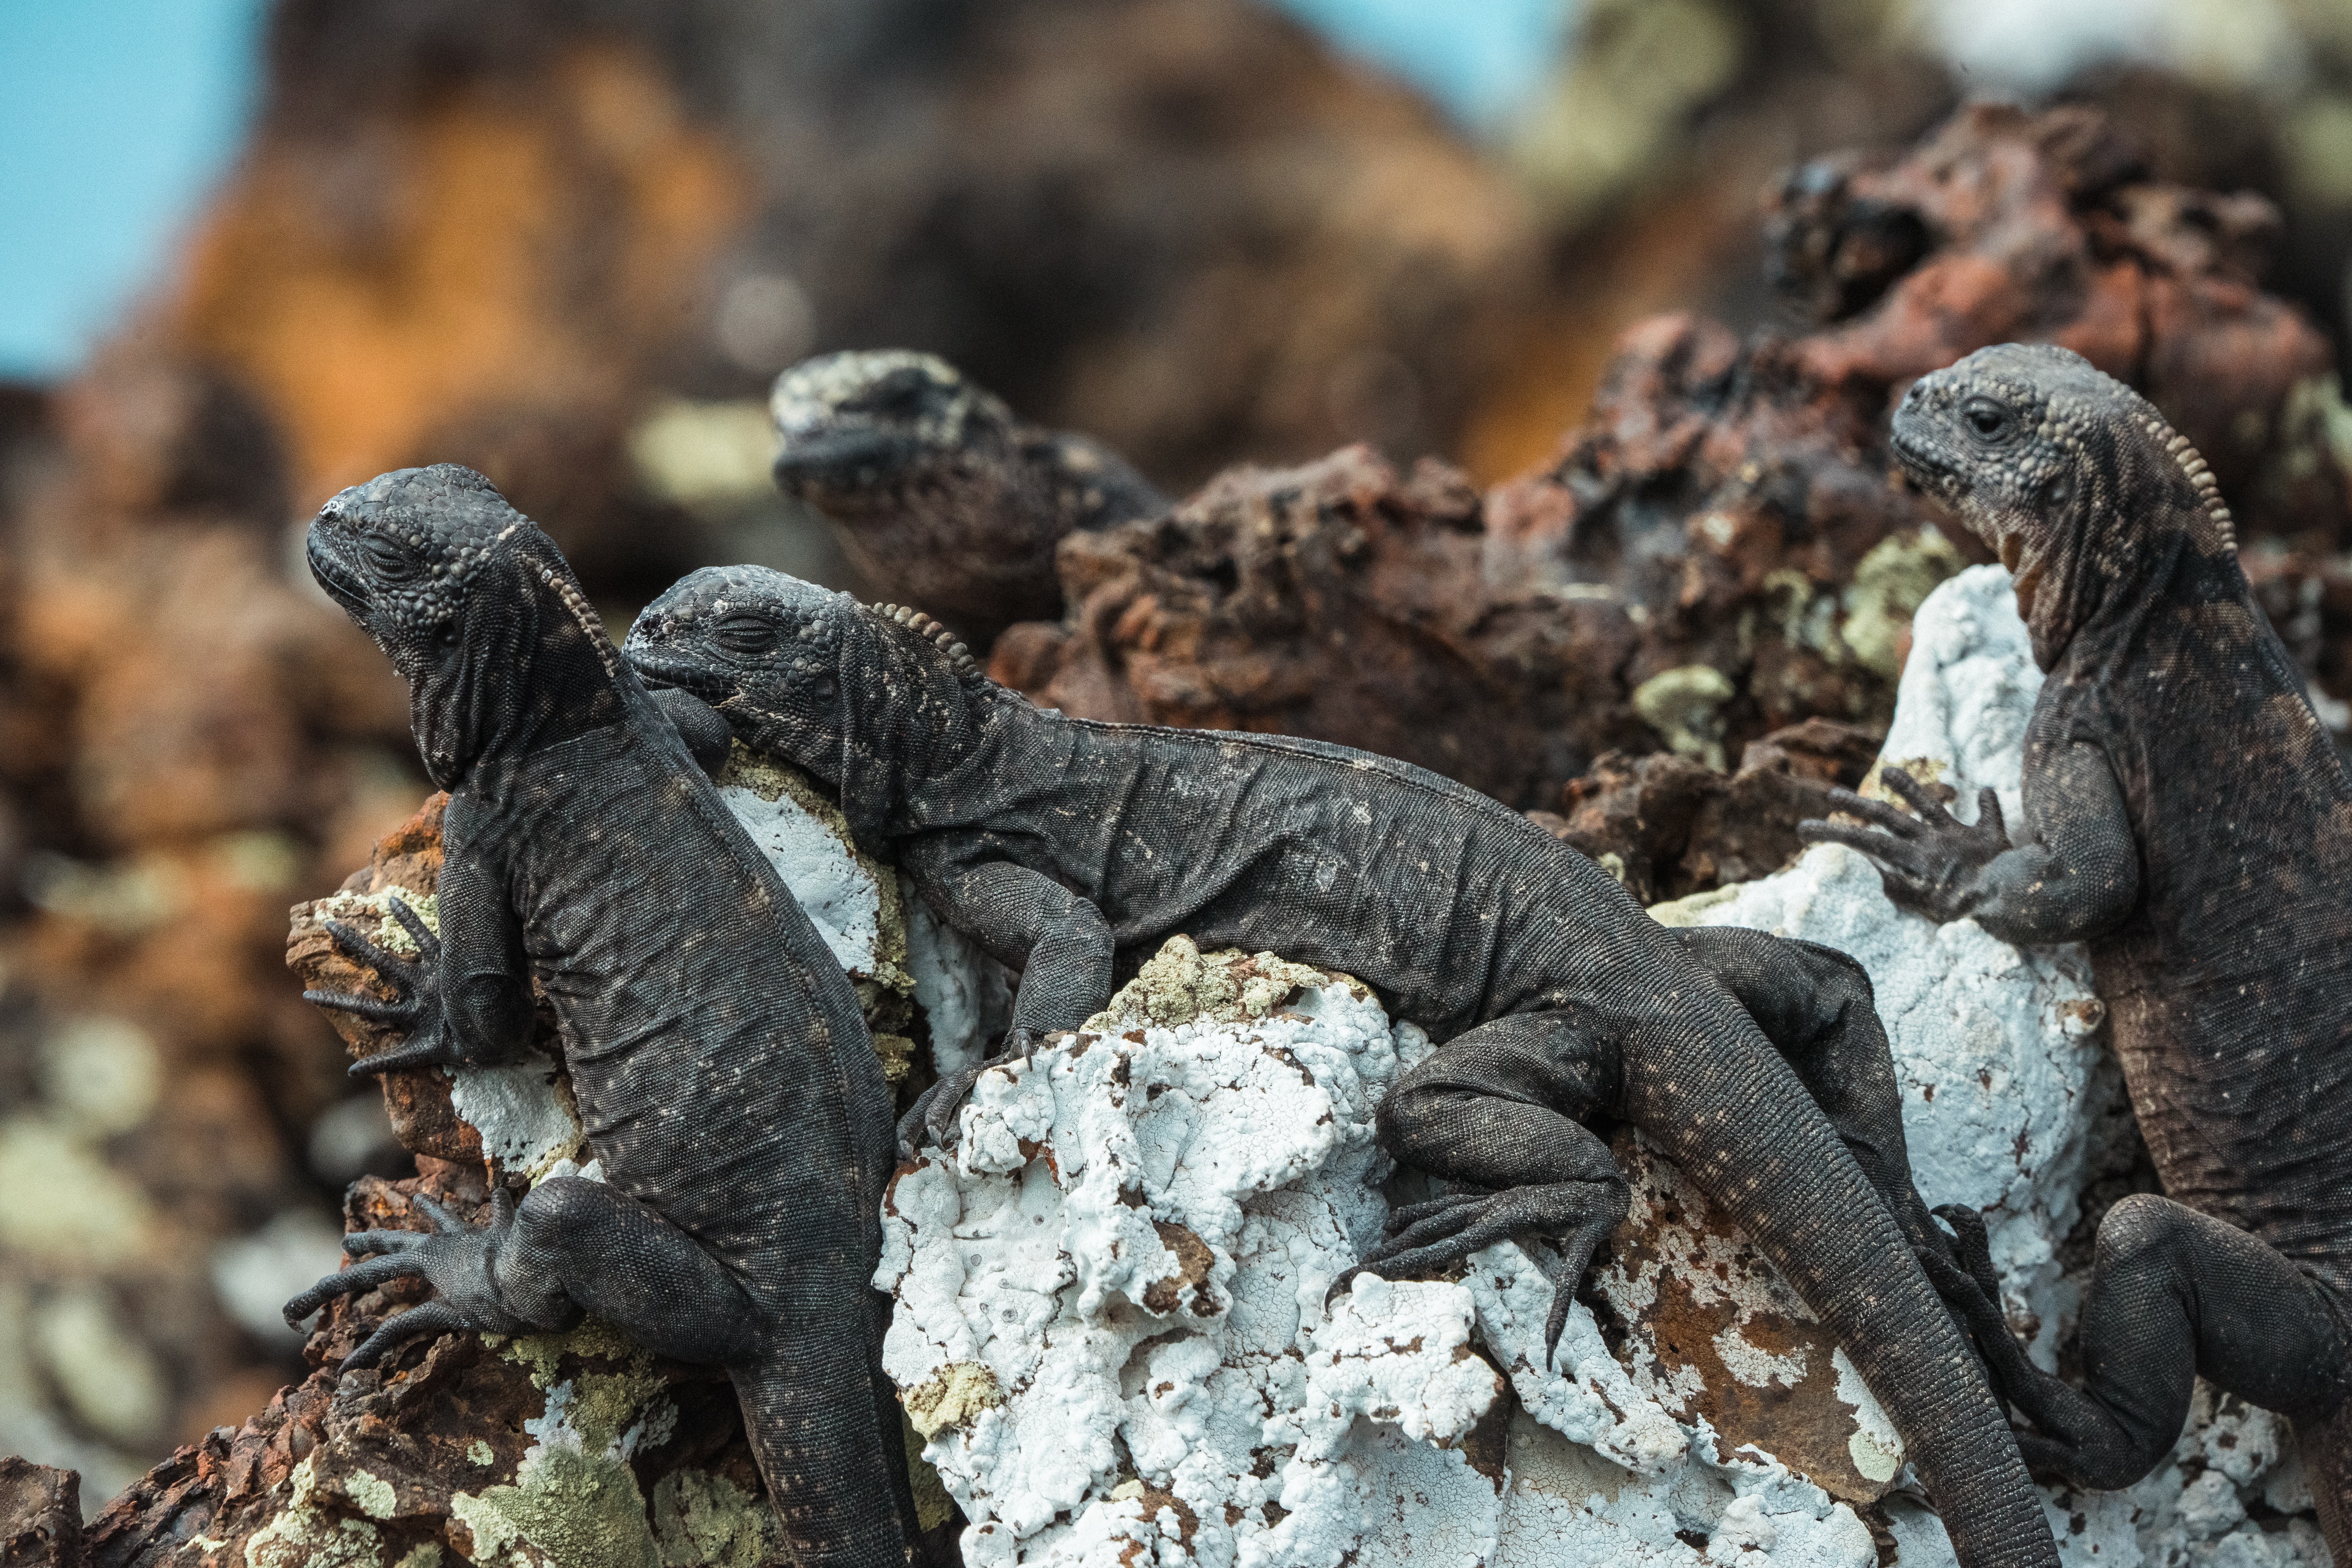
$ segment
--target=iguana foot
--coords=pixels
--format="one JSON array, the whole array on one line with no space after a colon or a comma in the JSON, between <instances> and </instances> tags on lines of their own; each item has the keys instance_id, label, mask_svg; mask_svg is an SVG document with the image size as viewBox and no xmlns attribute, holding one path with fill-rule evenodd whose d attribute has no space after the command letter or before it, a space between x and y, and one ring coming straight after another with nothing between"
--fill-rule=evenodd
<instances>
[{"instance_id":1,"label":"iguana foot","mask_svg":"<svg viewBox=\"0 0 2352 1568\"><path fill-rule=\"evenodd\" d=\"M423 1277L442 1298L401 1313L382 1324L342 1363L345 1370L368 1368L398 1345L421 1335L467 1329L502 1333L523 1332L530 1327L501 1306L491 1271L498 1250L513 1228L516 1205L502 1186L492 1189L493 1216L488 1226L472 1227L421 1194L410 1200L433 1228L429 1235L404 1230L367 1230L344 1237L345 1253L362 1259L325 1279L285 1305L285 1319L294 1328L334 1297L355 1295L399 1277Z\"/></svg>"},{"instance_id":2,"label":"iguana foot","mask_svg":"<svg viewBox=\"0 0 2352 1568\"><path fill-rule=\"evenodd\" d=\"M1501 1240L1538 1237L1549 1242L1555 1252L1549 1264L1532 1254L1556 1291L1546 1326L1545 1356L1549 1367L1567 1321L1573 1297L1596 1249L1625 1217L1624 1189L1590 1181L1513 1187L1500 1192L1464 1192L1395 1210L1387 1223L1388 1237L1332 1283L1326 1299L1347 1288L1360 1273L1370 1271L1389 1277L1423 1273L1451 1266Z\"/></svg>"},{"instance_id":3,"label":"iguana foot","mask_svg":"<svg viewBox=\"0 0 2352 1568\"><path fill-rule=\"evenodd\" d=\"M1869 857L1879 865L1885 891L1893 901L1944 922L1972 913L1984 896L1979 879L1993 860L2012 848L1994 790L1979 790L1978 822L1961 824L1904 769L1883 767L1878 777L1913 809L1908 812L1842 788L1830 792L1831 804L1840 812L1860 816L1874 826L1866 827L1811 819L1799 824L1798 835L1806 844L1840 843Z\"/></svg>"},{"instance_id":4,"label":"iguana foot","mask_svg":"<svg viewBox=\"0 0 2352 1568\"><path fill-rule=\"evenodd\" d=\"M985 1070L1032 1056L1040 1043L1039 1037L1026 1029L1010 1031L1001 1051L981 1063L943 1076L924 1090L897 1124L900 1159L912 1162L923 1145L925 1133L942 1152L951 1152L960 1140L960 1112L973 1086Z\"/></svg>"},{"instance_id":5,"label":"iguana foot","mask_svg":"<svg viewBox=\"0 0 2352 1568\"><path fill-rule=\"evenodd\" d=\"M356 994L306 990L302 999L317 1005L341 1010L401 1028L406 1037L401 1045L354 1062L347 1071L355 1078L427 1065L463 1065L446 1042L439 995L440 939L404 900L394 899L390 912L418 947L416 959L404 958L366 937L343 921L327 921L325 930L343 953L371 967L395 995L388 1001Z\"/></svg>"}]
</instances>

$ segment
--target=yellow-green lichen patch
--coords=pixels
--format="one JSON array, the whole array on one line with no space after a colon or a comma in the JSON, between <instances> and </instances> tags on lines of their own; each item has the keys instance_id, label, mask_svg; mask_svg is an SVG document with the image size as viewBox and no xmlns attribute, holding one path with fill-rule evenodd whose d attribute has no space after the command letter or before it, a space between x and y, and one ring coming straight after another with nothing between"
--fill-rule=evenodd
<instances>
[{"instance_id":1,"label":"yellow-green lichen patch","mask_svg":"<svg viewBox=\"0 0 2352 1568\"><path fill-rule=\"evenodd\" d=\"M371 893L338 892L310 906L318 921L339 920L352 925L359 932L396 955L414 958L420 951L404 925L393 913L394 903L404 904L418 915L426 928L437 936L439 932L437 894L422 894L396 887L382 889Z\"/></svg>"},{"instance_id":2,"label":"yellow-green lichen patch","mask_svg":"<svg viewBox=\"0 0 2352 1568\"><path fill-rule=\"evenodd\" d=\"M1004 1400L1002 1387L993 1371L983 1363L962 1361L945 1363L920 1385L901 1397L910 1426L928 1441L945 1429L965 1427L983 1411L1001 1405Z\"/></svg>"},{"instance_id":3,"label":"yellow-green lichen patch","mask_svg":"<svg viewBox=\"0 0 2352 1568\"><path fill-rule=\"evenodd\" d=\"M535 1448L521 1463L514 1484L489 1487L482 1494L456 1493L449 1510L472 1534L471 1562L481 1564L511 1564L513 1568L660 1568L642 1493L627 1463L616 1456L565 1447Z\"/></svg>"},{"instance_id":4,"label":"yellow-green lichen patch","mask_svg":"<svg viewBox=\"0 0 2352 1568\"><path fill-rule=\"evenodd\" d=\"M764 1500L740 1488L725 1477L689 1467L666 1475L656 1485L653 1504L653 1527L656 1548L662 1568L752 1568L784 1558L772 1510Z\"/></svg>"},{"instance_id":5,"label":"yellow-green lichen patch","mask_svg":"<svg viewBox=\"0 0 2352 1568\"><path fill-rule=\"evenodd\" d=\"M365 1514L379 1520L391 1518L397 1507L397 1495L393 1484L365 1470L354 1470L343 1479L343 1489Z\"/></svg>"},{"instance_id":6,"label":"yellow-green lichen patch","mask_svg":"<svg viewBox=\"0 0 2352 1568\"><path fill-rule=\"evenodd\" d=\"M486 1440L477 1438L469 1446L467 1456L469 1462L478 1466L488 1466L496 1461L496 1452Z\"/></svg>"},{"instance_id":7,"label":"yellow-green lichen patch","mask_svg":"<svg viewBox=\"0 0 2352 1568\"><path fill-rule=\"evenodd\" d=\"M653 1357L635 1348L609 1325L593 1320L569 1333L485 1339L502 1358L527 1369L532 1384L548 1394L543 1414L524 1425L540 1440L524 1457L512 1482L452 1497L451 1513L472 1535L471 1561L525 1568L656 1568L659 1562L646 1505L626 1456L640 1446L666 1441L677 1417Z\"/></svg>"},{"instance_id":8,"label":"yellow-green lichen patch","mask_svg":"<svg viewBox=\"0 0 2352 1568\"><path fill-rule=\"evenodd\" d=\"M1664 671L1639 684L1630 699L1636 714L1675 752L1700 762L1718 773L1726 767L1721 707L1736 694L1732 681L1720 671L1706 664L1693 664Z\"/></svg>"},{"instance_id":9,"label":"yellow-green lichen patch","mask_svg":"<svg viewBox=\"0 0 2352 1568\"><path fill-rule=\"evenodd\" d=\"M415 1546L399 1560L394 1568L440 1568L443 1556L442 1547L436 1542L427 1542Z\"/></svg>"},{"instance_id":10,"label":"yellow-green lichen patch","mask_svg":"<svg viewBox=\"0 0 2352 1568\"><path fill-rule=\"evenodd\" d=\"M289 1494L286 1504L269 1523L247 1540L244 1555L247 1568L383 1568L383 1544L376 1527L363 1520L335 1516L322 1505L331 1500L318 1479L313 1457L299 1463L288 1479Z\"/></svg>"},{"instance_id":11,"label":"yellow-green lichen patch","mask_svg":"<svg viewBox=\"0 0 2352 1568\"><path fill-rule=\"evenodd\" d=\"M1909 534L1890 535L1868 552L1857 564L1853 582L1844 592L1845 618L1841 636L1860 664L1890 679L1901 673L1900 640L1914 614L1934 588L1960 570L1963 563L1949 540L1930 524Z\"/></svg>"},{"instance_id":12,"label":"yellow-green lichen patch","mask_svg":"<svg viewBox=\"0 0 2352 1568\"><path fill-rule=\"evenodd\" d=\"M533 1386L545 1392L557 1383L559 1364L564 1355L624 1362L640 1353L618 1330L593 1317L575 1329L560 1333L523 1335L511 1338L484 1334L484 1343L498 1352L504 1360L526 1367Z\"/></svg>"},{"instance_id":13,"label":"yellow-green lichen patch","mask_svg":"<svg viewBox=\"0 0 2352 1568\"><path fill-rule=\"evenodd\" d=\"M1137 1024L1172 1027L1200 1020L1234 1023L1268 1016L1303 991L1338 985L1364 995L1365 988L1352 977L1293 963L1268 952L1247 954L1233 948L1204 955L1191 938L1181 934L1171 937L1083 1028L1094 1032L1108 1032Z\"/></svg>"}]
</instances>

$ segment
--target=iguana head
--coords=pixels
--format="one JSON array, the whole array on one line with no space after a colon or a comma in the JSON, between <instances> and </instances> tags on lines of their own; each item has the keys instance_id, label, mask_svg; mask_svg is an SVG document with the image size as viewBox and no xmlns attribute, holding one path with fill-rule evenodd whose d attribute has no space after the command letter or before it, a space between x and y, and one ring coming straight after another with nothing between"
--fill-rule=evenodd
<instances>
[{"instance_id":1,"label":"iguana head","mask_svg":"<svg viewBox=\"0 0 2352 1568\"><path fill-rule=\"evenodd\" d=\"M972 452L1010 447L1016 421L1003 401L970 383L942 359L908 350L843 352L813 358L782 374L772 390L770 408L782 445L772 470L780 489L836 516L883 504L912 484L944 479Z\"/></svg>"},{"instance_id":2,"label":"iguana head","mask_svg":"<svg viewBox=\"0 0 2352 1568\"><path fill-rule=\"evenodd\" d=\"M306 553L314 577L378 645L411 686L413 730L429 774L446 789L481 758L616 719L623 709L617 657L560 552L540 529L509 504L482 475L454 464L390 472L332 497L309 528Z\"/></svg>"},{"instance_id":3,"label":"iguana head","mask_svg":"<svg viewBox=\"0 0 2352 1568\"><path fill-rule=\"evenodd\" d=\"M843 809L861 840L876 842L911 779L929 777L953 765L988 698L1002 694L977 668L962 644L928 617L898 606L872 606L764 567L737 566L698 570L644 609L626 638L623 654L647 683L683 688L718 710L752 749L793 763L839 789Z\"/></svg>"},{"instance_id":4,"label":"iguana head","mask_svg":"<svg viewBox=\"0 0 2352 1568\"><path fill-rule=\"evenodd\" d=\"M2202 458L2143 397L2072 352L2051 345L2006 344L1981 350L1915 383L1893 416L1891 445L1905 471L1995 552L2014 576L2020 606L2045 668L2102 605L2146 589L2179 546L2217 556L2234 553L2231 520Z\"/></svg>"}]
</instances>

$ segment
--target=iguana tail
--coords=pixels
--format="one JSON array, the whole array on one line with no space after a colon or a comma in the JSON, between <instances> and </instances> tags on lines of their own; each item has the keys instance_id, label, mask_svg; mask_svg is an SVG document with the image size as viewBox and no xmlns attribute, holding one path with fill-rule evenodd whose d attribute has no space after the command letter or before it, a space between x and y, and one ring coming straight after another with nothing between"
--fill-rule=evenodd
<instances>
[{"instance_id":1,"label":"iguana tail","mask_svg":"<svg viewBox=\"0 0 2352 1568\"><path fill-rule=\"evenodd\" d=\"M2294 1425L2305 1471L2317 1508L2321 1527L2336 1563L2352 1563L2352 1398L2347 1398L2327 1418L2299 1421Z\"/></svg>"},{"instance_id":2,"label":"iguana tail","mask_svg":"<svg viewBox=\"0 0 2352 1568\"><path fill-rule=\"evenodd\" d=\"M2056 1542L2008 1422L1974 1354L1893 1218L1832 1126L1784 1062L1745 1017L1715 1027L1707 1059L1650 1087L1665 1091L1633 1118L1761 1248L1835 1335L1899 1431L1965 1568L2059 1568Z\"/></svg>"},{"instance_id":3,"label":"iguana tail","mask_svg":"<svg viewBox=\"0 0 2352 1568\"><path fill-rule=\"evenodd\" d=\"M772 1330L761 1359L730 1369L752 1449L782 1528L785 1549L795 1568L908 1568L919 1545L919 1527L908 1480L898 1405L873 1357L841 1353L845 1343L879 1344L879 1330L846 1334L840 1324L813 1322Z\"/></svg>"}]
</instances>

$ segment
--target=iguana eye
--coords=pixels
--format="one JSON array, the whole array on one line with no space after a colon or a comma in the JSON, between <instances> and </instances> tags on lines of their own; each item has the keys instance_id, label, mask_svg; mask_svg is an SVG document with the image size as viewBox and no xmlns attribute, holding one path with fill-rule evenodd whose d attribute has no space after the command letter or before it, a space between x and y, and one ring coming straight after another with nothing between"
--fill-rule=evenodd
<instances>
[{"instance_id":1,"label":"iguana eye","mask_svg":"<svg viewBox=\"0 0 2352 1568\"><path fill-rule=\"evenodd\" d=\"M2012 426L2012 416L2006 407L1989 398L1979 397L1969 400L1960 410L1962 419L1979 440L1990 443L2004 439Z\"/></svg>"},{"instance_id":2,"label":"iguana eye","mask_svg":"<svg viewBox=\"0 0 2352 1568\"><path fill-rule=\"evenodd\" d=\"M759 654L773 649L777 641L777 630L763 618L751 614L731 614L719 619L712 627L711 640L726 651L742 654Z\"/></svg>"},{"instance_id":3,"label":"iguana eye","mask_svg":"<svg viewBox=\"0 0 2352 1568\"><path fill-rule=\"evenodd\" d=\"M400 581L415 574L418 564L409 554L394 542L381 535L372 533L362 536L359 548L371 568L380 576L391 581Z\"/></svg>"}]
</instances>

